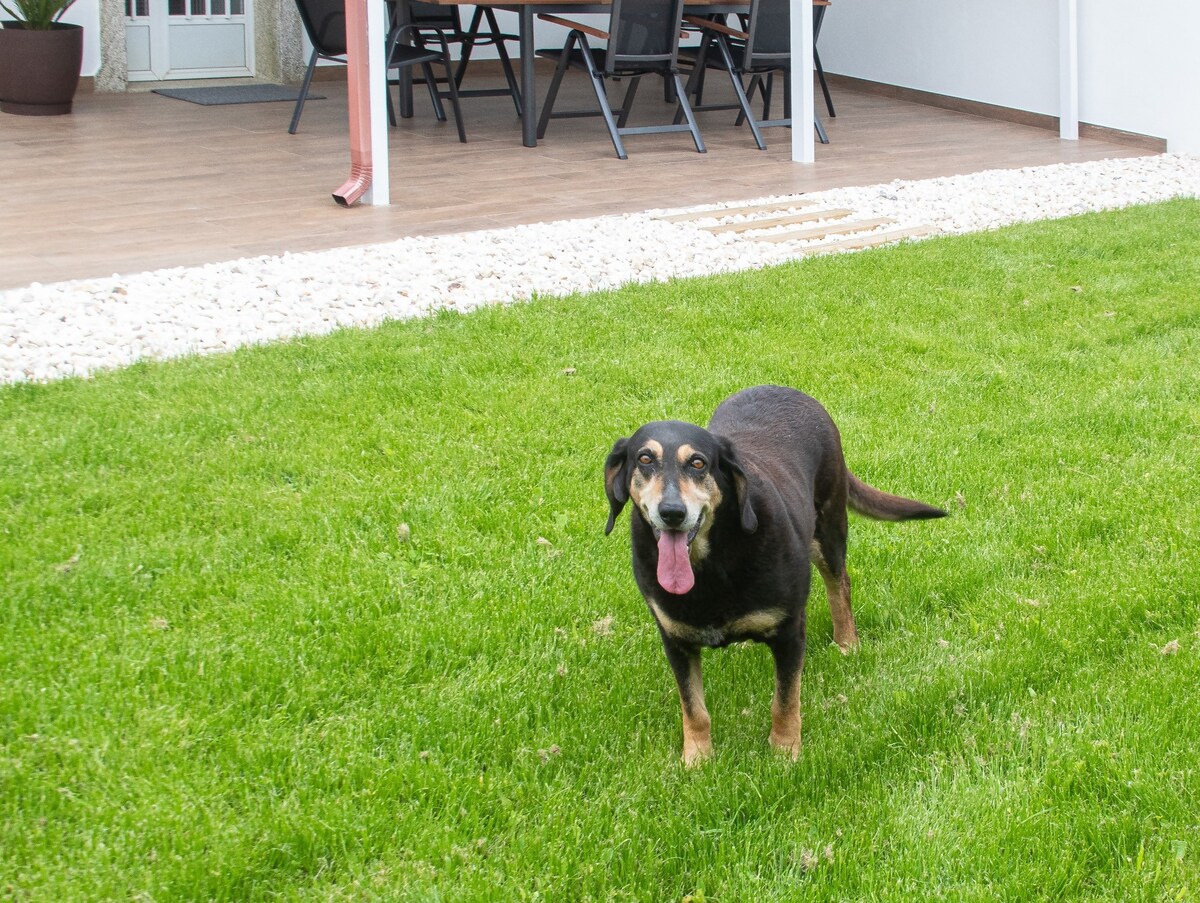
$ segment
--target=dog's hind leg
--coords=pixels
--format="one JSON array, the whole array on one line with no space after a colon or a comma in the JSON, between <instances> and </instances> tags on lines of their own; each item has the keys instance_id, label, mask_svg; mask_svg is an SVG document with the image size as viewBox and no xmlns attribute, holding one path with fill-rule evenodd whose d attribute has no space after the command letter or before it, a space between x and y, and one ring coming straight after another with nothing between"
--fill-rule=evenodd
<instances>
[{"instance_id":1,"label":"dog's hind leg","mask_svg":"<svg viewBox=\"0 0 1200 903\"><path fill-rule=\"evenodd\" d=\"M712 755L711 720L705 704L701 666L701 651L699 647L676 642L664 633L663 642L665 653L677 681L682 711L683 742L682 757L685 766L692 767Z\"/></svg>"},{"instance_id":2,"label":"dog's hind leg","mask_svg":"<svg viewBox=\"0 0 1200 903\"><path fill-rule=\"evenodd\" d=\"M812 561L823 578L831 611L834 641L844 653L859 645L859 640L850 604L850 580L845 562L845 538L840 542L823 542L814 539L810 550Z\"/></svg>"}]
</instances>

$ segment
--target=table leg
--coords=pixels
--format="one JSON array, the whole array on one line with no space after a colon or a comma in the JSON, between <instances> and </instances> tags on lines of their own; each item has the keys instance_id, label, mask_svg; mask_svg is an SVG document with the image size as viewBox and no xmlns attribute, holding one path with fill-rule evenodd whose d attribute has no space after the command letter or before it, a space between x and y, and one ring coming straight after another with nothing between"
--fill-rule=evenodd
<instances>
[{"instance_id":1,"label":"table leg","mask_svg":"<svg viewBox=\"0 0 1200 903\"><path fill-rule=\"evenodd\" d=\"M534 19L533 5L526 3L519 6L519 40L521 64L521 91L523 108L522 123L522 144L527 147L537 147L538 100L536 95L534 62L535 58Z\"/></svg>"}]
</instances>

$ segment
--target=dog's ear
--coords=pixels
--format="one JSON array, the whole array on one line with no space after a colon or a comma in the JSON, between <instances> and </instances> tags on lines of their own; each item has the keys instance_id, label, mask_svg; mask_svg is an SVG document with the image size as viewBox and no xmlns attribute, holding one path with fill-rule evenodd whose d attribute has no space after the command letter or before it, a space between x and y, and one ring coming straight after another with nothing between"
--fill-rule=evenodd
<instances>
[{"instance_id":1,"label":"dog's ear","mask_svg":"<svg viewBox=\"0 0 1200 903\"><path fill-rule=\"evenodd\" d=\"M719 466L734 486L738 504L741 527L747 533L754 533L758 525L758 520L752 504L750 488L733 443L725 437L719 437L720 447Z\"/></svg>"},{"instance_id":2,"label":"dog's ear","mask_svg":"<svg viewBox=\"0 0 1200 903\"><path fill-rule=\"evenodd\" d=\"M611 533L617 517L623 509L629 498L629 479L627 454L628 438L620 438L614 445L605 462L605 490L610 506L610 513L605 529L606 536Z\"/></svg>"}]
</instances>

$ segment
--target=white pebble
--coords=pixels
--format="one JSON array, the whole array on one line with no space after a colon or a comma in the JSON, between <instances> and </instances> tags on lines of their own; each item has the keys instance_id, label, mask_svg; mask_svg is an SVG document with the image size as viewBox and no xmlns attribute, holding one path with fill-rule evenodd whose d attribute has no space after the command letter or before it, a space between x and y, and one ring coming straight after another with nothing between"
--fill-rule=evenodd
<instances>
[{"instance_id":1,"label":"white pebble","mask_svg":"<svg viewBox=\"0 0 1200 903\"><path fill-rule=\"evenodd\" d=\"M674 224L654 218L664 211L529 225L471 233L404 239L376 246L246 259L201 266L26 287L0 292L0 383L48 380L126 365L142 358L164 359L190 353L224 351L242 345L420 316L439 309L472 310L484 304L524 301L533 296L588 292L627 284L763 267L792 259L814 242L754 242L701 229L723 215L710 204L712 216ZM984 230L1015 223L1200 194L1200 158L1174 154L1018 169L805 194L803 202L852 209L857 218L886 217L896 221L895 228L922 225L942 234ZM757 199L717 207L796 201L795 197Z\"/></svg>"}]
</instances>

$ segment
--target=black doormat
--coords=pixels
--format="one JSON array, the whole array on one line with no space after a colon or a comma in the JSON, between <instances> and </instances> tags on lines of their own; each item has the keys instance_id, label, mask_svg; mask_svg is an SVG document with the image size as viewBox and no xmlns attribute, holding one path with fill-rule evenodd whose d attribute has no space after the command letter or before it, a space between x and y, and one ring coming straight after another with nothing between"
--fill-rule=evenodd
<instances>
[{"instance_id":1,"label":"black doormat","mask_svg":"<svg viewBox=\"0 0 1200 903\"><path fill-rule=\"evenodd\" d=\"M228 86L154 89L152 93L201 105L224 105L282 101L295 102L299 95L299 89L274 84ZM320 95L309 93L308 100L325 99Z\"/></svg>"}]
</instances>

